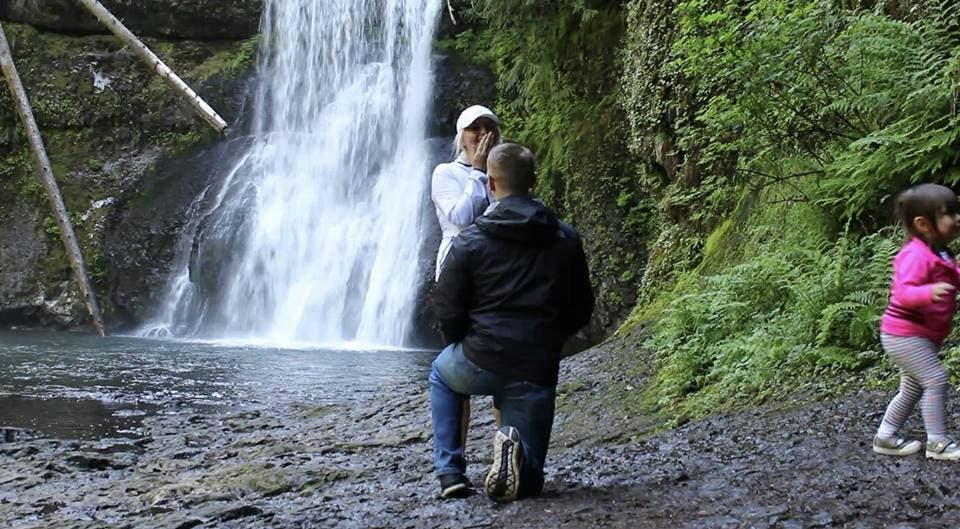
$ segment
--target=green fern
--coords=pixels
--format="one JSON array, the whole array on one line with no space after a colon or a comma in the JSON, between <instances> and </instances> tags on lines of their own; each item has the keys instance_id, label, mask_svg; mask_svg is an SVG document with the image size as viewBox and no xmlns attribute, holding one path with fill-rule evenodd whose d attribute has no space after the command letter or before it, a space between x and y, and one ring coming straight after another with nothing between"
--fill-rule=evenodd
<instances>
[{"instance_id":1,"label":"green fern","mask_svg":"<svg viewBox=\"0 0 960 529\"><path fill-rule=\"evenodd\" d=\"M834 241L803 237L801 232L773 242L757 240L748 260L693 283L685 283L687 291L677 296L664 312L648 345L658 351L659 370L649 391L650 402L670 411L695 414L765 398L797 388L815 375L848 378L847 373L875 365L880 360L877 327L888 293L892 258L899 247L900 234L890 229L863 238L846 233ZM750 232L763 234L768 228L759 225Z\"/></svg>"}]
</instances>

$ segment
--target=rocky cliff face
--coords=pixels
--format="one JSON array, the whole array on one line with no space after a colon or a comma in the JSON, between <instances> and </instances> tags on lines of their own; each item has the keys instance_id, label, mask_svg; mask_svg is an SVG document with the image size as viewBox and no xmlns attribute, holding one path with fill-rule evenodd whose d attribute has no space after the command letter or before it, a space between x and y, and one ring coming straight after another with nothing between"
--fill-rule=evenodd
<instances>
[{"instance_id":1,"label":"rocky cliff face","mask_svg":"<svg viewBox=\"0 0 960 529\"><path fill-rule=\"evenodd\" d=\"M103 4L132 31L140 37L205 40L216 39L242 40L254 36L258 29L263 0L101 0ZM23 23L44 30L75 35L105 33L104 27L75 0L6 0L0 7L0 20Z\"/></svg>"},{"instance_id":2,"label":"rocky cliff face","mask_svg":"<svg viewBox=\"0 0 960 529\"><path fill-rule=\"evenodd\" d=\"M14 0L0 5L0 18L34 111L108 324L114 329L135 322L155 300L164 282L177 232L184 221L184 213L212 173L199 162L198 154L225 143L118 40L100 31L95 20L79 11L75 1ZM64 327L82 326L88 320L77 294L43 190L36 181L33 161L7 91L0 89L0 324ZM242 0L227 2L146 1L103 2L140 35L163 35L163 39L145 38L145 42L238 131L242 131L242 110L254 70L261 2Z\"/></svg>"}]
</instances>

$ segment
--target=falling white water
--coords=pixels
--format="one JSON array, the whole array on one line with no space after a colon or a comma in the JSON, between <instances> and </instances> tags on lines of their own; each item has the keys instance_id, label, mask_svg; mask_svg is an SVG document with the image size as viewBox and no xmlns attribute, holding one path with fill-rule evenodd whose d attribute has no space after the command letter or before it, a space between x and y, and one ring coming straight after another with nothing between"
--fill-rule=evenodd
<instances>
[{"instance_id":1,"label":"falling white water","mask_svg":"<svg viewBox=\"0 0 960 529\"><path fill-rule=\"evenodd\" d=\"M189 224L176 261L182 271L174 276L160 318L145 327L143 333L284 343L336 343L350 341L401 346L409 329L418 280L418 254L422 240L420 206L430 178L424 131L432 87L430 52L441 0L267 0L263 20L259 71L261 82L256 99L253 142L219 187L197 201L198 217Z\"/></svg>"}]
</instances>

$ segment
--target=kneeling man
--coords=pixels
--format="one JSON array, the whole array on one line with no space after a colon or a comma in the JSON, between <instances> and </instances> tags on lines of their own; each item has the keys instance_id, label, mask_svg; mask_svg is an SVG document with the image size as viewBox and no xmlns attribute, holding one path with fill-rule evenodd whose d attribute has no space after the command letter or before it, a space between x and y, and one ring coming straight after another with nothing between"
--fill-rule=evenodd
<instances>
[{"instance_id":1,"label":"kneeling man","mask_svg":"<svg viewBox=\"0 0 960 529\"><path fill-rule=\"evenodd\" d=\"M436 287L436 310L447 346L433 363L429 378L434 438L434 466L441 483L441 497L459 496L469 491L462 433L463 401L471 395L492 395L502 414L502 427L495 433L493 464L485 479L485 491L492 500L504 502L541 493L544 479L543 470L553 422L561 349L566 340L588 322L594 305L587 264L578 234L529 193L535 182L534 153L519 144L502 144L491 150L488 159L488 185L496 200L481 218L454 239Z\"/></svg>"}]
</instances>

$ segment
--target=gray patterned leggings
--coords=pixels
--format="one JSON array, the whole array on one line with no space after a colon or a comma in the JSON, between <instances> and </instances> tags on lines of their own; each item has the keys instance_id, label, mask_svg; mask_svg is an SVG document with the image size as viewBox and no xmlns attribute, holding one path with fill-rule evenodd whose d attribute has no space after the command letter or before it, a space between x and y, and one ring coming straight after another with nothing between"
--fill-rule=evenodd
<instances>
[{"instance_id":1,"label":"gray patterned leggings","mask_svg":"<svg viewBox=\"0 0 960 529\"><path fill-rule=\"evenodd\" d=\"M948 379L946 371L939 359L939 349L931 340L921 337L901 337L881 333L881 342L884 350L895 364L900 368L901 378L899 391L889 404L880 427L880 433L887 437L891 436L902 427L918 402L920 402L921 413L928 439L942 439L945 435L945 398Z\"/></svg>"}]
</instances>

